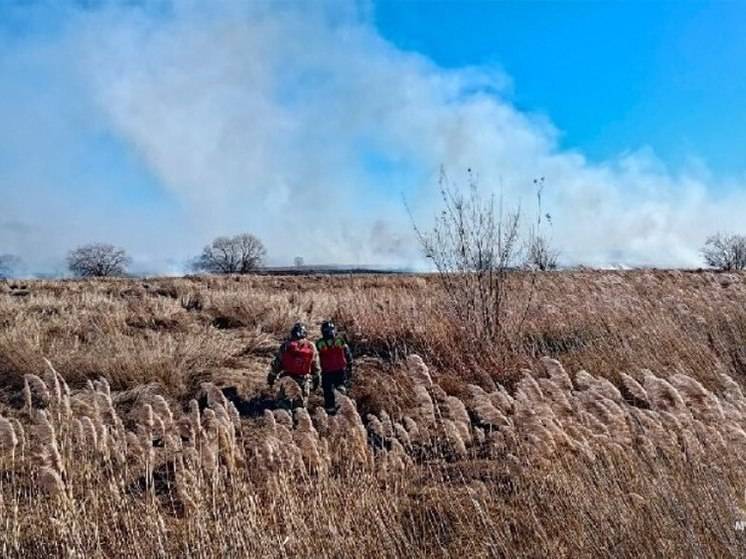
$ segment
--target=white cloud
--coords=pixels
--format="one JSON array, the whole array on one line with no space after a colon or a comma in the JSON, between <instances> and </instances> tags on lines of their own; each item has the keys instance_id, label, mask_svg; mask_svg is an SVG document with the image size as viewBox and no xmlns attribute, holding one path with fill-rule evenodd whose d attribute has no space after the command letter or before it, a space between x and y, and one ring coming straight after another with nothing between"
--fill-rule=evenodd
<instances>
[{"instance_id":1,"label":"white cloud","mask_svg":"<svg viewBox=\"0 0 746 559\"><path fill-rule=\"evenodd\" d=\"M86 99L83 108L131 146L186 211L167 225L176 230L161 247L148 246L147 237L158 233L157 223L145 223L136 215L118 217L113 237L129 242L127 230L139 231L133 252L151 261L196 251L213 235L251 229L264 237L275 260L288 262L298 254L308 262L407 264L418 258L400 196L404 191L419 220L431 216L438 199L435 179L441 163L456 177L468 167L477 170L484 188L504 191L506 200L519 201L530 214L533 208L533 177L547 178L544 208L553 214L553 236L568 261L596 264L698 265L698 248L713 229L736 229L746 196L734 185L725 190L701 168L673 173L648 149L630 152L602 164L589 163L581 153L559 150L556 131L546 117L522 113L500 93L519 85L494 68L441 69L422 55L400 50L383 39L371 23L365 5L325 4L301 10L298 5L224 2L199 3L177 2L164 15L136 8L109 7L75 14L58 44L43 52L47 64L58 64ZM111 227L96 219L92 234ZM51 204L37 199L40 217ZM65 199L64 188L53 195Z\"/></svg>"}]
</instances>

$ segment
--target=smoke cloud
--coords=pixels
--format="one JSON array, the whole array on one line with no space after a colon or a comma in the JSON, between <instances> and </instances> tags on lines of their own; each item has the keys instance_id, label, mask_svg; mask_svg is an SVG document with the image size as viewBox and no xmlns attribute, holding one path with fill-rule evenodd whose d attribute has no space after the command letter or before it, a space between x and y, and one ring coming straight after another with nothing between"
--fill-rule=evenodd
<instances>
[{"instance_id":1,"label":"smoke cloud","mask_svg":"<svg viewBox=\"0 0 746 559\"><path fill-rule=\"evenodd\" d=\"M425 224L437 209L439 170L442 164L457 181L469 168L475 170L484 191L497 193L531 217L534 207L534 177L547 177L542 208L552 214L551 236L565 263L696 266L700 263L699 249L708 233L736 228L746 199L742 186L712 177L703 163L672 171L646 147L600 164L558 147L558 133L548 118L520 111L507 100L510 77L491 67L444 69L418 53L403 51L380 37L366 5L329 3L302 7L293 3L181 2L126 6L105 3L94 8L58 7L53 30L38 28L38 8L18 8L15 16L27 25L22 33L0 32L0 74L9 78L2 87L0 154L0 252L15 252L38 268L59 269L62 255L73 245L98 239L126 246L142 271L178 274L184 262L214 236L249 231L265 239L272 263L287 263L301 255L307 264L324 263L422 266L401 195L405 195L417 221Z\"/></svg>"}]
</instances>

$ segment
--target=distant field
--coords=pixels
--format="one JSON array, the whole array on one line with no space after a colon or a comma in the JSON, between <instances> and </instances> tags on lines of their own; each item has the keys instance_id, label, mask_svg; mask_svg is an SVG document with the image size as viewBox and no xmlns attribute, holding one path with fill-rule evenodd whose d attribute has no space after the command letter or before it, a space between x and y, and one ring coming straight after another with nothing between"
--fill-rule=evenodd
<instances>
[{"instance_id":1,"label":"distant field","mask_svg":"<svg viewBox=\"0 0 746 559\"><path fill-rule=\"evenodd\" d=\"M514 304L507 317L522 326L504 347L475 342L444 314L443 295L434 276L367 274L276 275L138 280L0 282L0 556L189 556L348 557L526 556L533 557L744 556L746 533L736 529L746 518L746 397L746 274L652 271L616 272L584 271L510 275ZM315 337L321 320L332 317L346 334L358 361L353 391L336 418L326 417L315 394L307 412L271 412L274 393L266 387L266 374L273 352L294 321L304 320ZM221 388L236 387L227 401Z\"/></svg>"}]
</instances>

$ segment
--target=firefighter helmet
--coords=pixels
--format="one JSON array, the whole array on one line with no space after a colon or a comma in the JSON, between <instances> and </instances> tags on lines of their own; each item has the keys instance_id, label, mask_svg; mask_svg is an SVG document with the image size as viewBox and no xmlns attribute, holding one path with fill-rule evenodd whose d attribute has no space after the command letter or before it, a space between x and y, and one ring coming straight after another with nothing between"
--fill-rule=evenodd
<instances>
[{"instance_id":1,"label":"firefighter helmet","mask_svg":"<svg viewBox=\"0 0 746 559\"><path fill-rule=\"evenodd\" d=\"M336 327L332 320L327 320L322 323L321 328L322 337L326 339L332 339L336 337Z\"/></svg>"},{"instance_id":2,"label":"firefighter helmet","mask_svg":"<svg viewBox=\"0 0 746 559\"><path fill-rule=\"evenodd\" d=\"M305 339L307 336L307 331L305 326L302 322L298 322L293 325L290 334L291 339L296 340Z\"/></svg>"}]
</instances>

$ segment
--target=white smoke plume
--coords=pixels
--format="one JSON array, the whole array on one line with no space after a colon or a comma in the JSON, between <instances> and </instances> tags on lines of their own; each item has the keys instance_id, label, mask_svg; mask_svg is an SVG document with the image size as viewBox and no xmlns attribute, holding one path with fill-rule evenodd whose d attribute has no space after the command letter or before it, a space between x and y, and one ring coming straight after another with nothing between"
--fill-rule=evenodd
<instances>
[{"instance_id":1,"label":"white smoke plume","mask_svg":"<svg viewBox=\"0 0 746 559\"><path fill-rule=\"evenodd\" d=\"M442 69L419 53L405 52L383 39L374 26L369 6L354 4L307 4L177 1L59 8L59 28L42 40L4 38L0 75L31 74L34 78L9 87L0 115L8 125L0 129L0 146L9 154L4 166L0 155L0 191L5 201L0 218L0 252L15 252L49 267L74 244L99 239L126 246L143 269L173 273L215 235L251 231L265 240L272 263L290 263L295 255L307 262L417 266L422 263L401 198L404 193L418 220L424 223L438 209L437 177L442 164L456 180L470 167L478 173L482 189L501 193L508 204L520 204L527 215L533 213L534 177L547 177L543 208L552 214L551 236L566 263L697 266L700 262L699 249L708 233L737 228L746 199L742 186L712 177L703 165L671 171L647 148L637 149L601 164L589 163L581 153L558 148L558 133L548 118L519 111L503 95L511 79L493 68ZM117 177L116 165L81 174L80 161L103 144L128 150L147 179L156 186L156 200L126 197L128 177Z\"/></svg>"}]
</instances>

